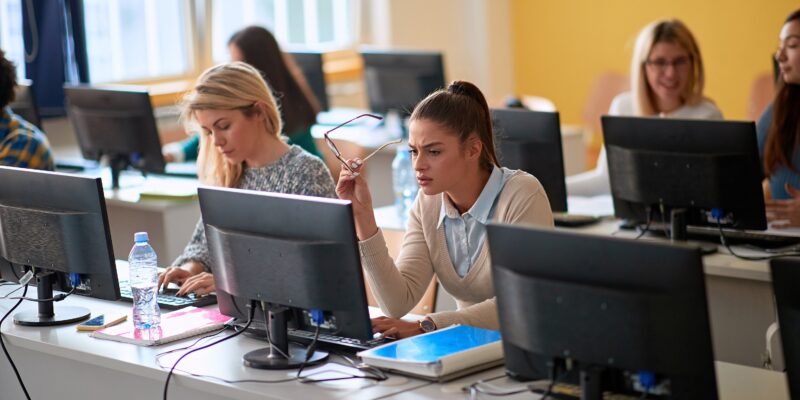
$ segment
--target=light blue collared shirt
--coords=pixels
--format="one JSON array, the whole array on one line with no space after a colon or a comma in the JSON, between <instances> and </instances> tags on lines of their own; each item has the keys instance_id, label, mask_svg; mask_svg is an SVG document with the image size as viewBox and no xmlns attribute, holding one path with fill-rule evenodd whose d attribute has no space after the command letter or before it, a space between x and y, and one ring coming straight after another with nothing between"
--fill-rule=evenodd
<instances>
[{"instance_id":1,"label":"light blue collared shirt","mask_svg":"<svg viewBox=\"0 0 800 400\"><path fill-rule=\"evenodd\" d=\"M469 271L471 267L475 262L486 238L486 225L493 214L496 202L506 181L512 176L515 171L505 168L499 168L495 166L492 171L490 176L482 191L475 203L468 211L461 215L446 194L442 193L442 204L437 228L444 224L446 241L450 258L458 275L463 278Z\"/></svg>"}]
</instances>

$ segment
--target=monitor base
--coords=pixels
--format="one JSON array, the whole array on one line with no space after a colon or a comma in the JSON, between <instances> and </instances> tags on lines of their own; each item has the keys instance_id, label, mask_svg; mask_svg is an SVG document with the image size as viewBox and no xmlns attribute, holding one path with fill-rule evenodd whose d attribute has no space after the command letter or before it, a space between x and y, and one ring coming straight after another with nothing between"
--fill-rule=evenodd
<instances>
[{"instance_id":1,"label":"monitor base","mask_svg":"<svg viewBox=\"0 0 800 400\"><path fill-rule=\"evenodd\" d=\"M19 325L28 326L51 326L75 323L89 318L90 314L90 310L82 307L61 306L55 309L54 315L44 316L36 311L30 311L19 312L14 315L14 323Z\"/></svg>"},{"instance_id":2,"label":"monitor base","mask_svg":"<svg viewBox=\"0 0 800 400\"><path fill-rule=\"evenodd\" d=\"M269 369L273 370L288 369L296 369L303 365L306 353L306 348L300 345L290 342L288 350L289 359L269 347L252 351L243 355L244 364L249 367L259 369ZM326 361L330 357L327 352L316 350L305 365L310 366Z\"/></svg>"}]
</instances>

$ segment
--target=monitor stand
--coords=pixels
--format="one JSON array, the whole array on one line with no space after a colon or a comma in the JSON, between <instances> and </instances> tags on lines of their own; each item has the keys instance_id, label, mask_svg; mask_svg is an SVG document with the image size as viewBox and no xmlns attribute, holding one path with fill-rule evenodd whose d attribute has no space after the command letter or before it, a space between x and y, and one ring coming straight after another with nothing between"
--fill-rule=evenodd
<instances>
[{"instance_id":1,"label":"monitor stand","mask_svg":"<svg viewBox=\"0 0 800 400\"><path fill-rule=\"evenodd\" d=\"M717 252L718 248L716 244L698 242L694 241L687 241L687 210L682 208L671 209L670 216L670 240L675 243L683 243L698 247L700 250L702 255L709 255Z\"/></svg>"},{"instance_id":2,"label":"monitor stand","mask_svg":"<svg viewBox=\"0 0 800 400\"><path fill-rule=\"evenodd\" d=\"M14 322L19 325L30 326L49 326L69 324L81 321L86 319L90 316L90 312L87 308L66 306L59 307L54 311L54 301L38 302L38 312L25 311L19 312L14 315ZM37 294L39 299L49 299L53 298L53 291L52 286L54 282L55 273L48 271L37 273Z\"/></svg>"},{"instance_id":3,"label":"monitor stand","mask_svg":"<svg viewBox=\"0 0 800 400\"><path fill-rule=\"evenodd\" d=\"M307 362L305 362L307 347L288 341L287 320L289 308L267 303L268 311L267 315L268 321L267 327L270 340L270 346L247 353L242 357L246 366L259 369L296 369L302 365L311 366L327 360L329 356L327 352L315 350Z\"/></svg>"}]
</instances>

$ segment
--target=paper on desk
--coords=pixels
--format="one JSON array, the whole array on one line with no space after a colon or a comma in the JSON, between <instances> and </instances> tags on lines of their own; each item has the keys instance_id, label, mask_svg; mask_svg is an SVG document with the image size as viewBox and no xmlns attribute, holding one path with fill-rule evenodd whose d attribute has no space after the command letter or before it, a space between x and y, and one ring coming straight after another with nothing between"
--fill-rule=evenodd
<instances>
[{"instance_id":1,"label":"paper on desk","mask_svg":"<svg viewBox=\"0 0 800 400\"><path fill-rule=\"evenodd\" d=\"M611 195L599 195L590 197L580 196L568 196L567 200L568 204L568 214L599 216L614 216L614 210L613 201Z\"/></svg>"}]
</instances>

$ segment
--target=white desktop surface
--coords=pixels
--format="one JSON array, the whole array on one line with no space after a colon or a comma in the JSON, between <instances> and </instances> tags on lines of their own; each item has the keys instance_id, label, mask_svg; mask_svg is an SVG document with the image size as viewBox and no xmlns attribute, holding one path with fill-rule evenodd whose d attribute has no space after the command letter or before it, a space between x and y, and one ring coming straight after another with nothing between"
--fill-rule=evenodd
<instances>
[{"instance_id":1,"label":"white desktop surface","mask_svg":"<svg viewBox=\"0 0 800 400\"><path fill-rule=\"evenodd\" d=\"M83 399L106 398L139 400L161 398L167 371L156 365L155 354L188 345L197 338L188 339L156 347L146 347L92 338L85 332L77 332L74 324L55 327L27 327L14 325L10 316L0 327L5 342L33 399ZM426 381L396 376L385 382L379 383L363 380L352 380L313 384L293 382L267 384L263 383L228 384L211 378L201 378L179 373L171 378L168 399L190 399L194 400L227 398L244 399L286 398L323 399L374 399L428 385ZM243 366L241 357L245 352L265 347L265 342L240 335L240 336L188 356L177 367L190 372L232 380L246 379L275 380L293 377L297 370L275 371L257 370ZM75 295L55 305L83 306L90 309L92 314L130 312L130 303L99 300ZM0 399L24 398L14 375L5 357L0 357ZM331 363L305 369L302 375L325 371L331 376L339 371L354 373L355 369ZM5 314L17 301L0 300L0 315ZM25 302L16 310L34 310L36 305L31 302ZM163 357L162 362L169 366L180 354ZM5 294L17 286L0 286L0 296ZM334 357L339 362L343 362L342 358Z\"/></svg>"},{"instance_id":2,"label":"white desktop surface","mask_svg":"<svg viewBox=\"0 0 800 400\"><path fill-rule=\"evenodd\" d=\"M749 400L758 399L781 400L789 400L788 388L785 373L743 366L717 361L715 365L719 400ZM488 390L507 391L524 388L527 384L515 381L504 376L504 367L498 367L443 384L434 384L394 395L388 398L401 400L454 399L466 399L463 389L480 380L488 380L491 387L484 384L482 387ZM491 399L495 398L510 399L540 399L540 395L533 393L528 392L515 395L499 397L479 394L478 399Z\"/></svg>"},{"instance_id":3,"label":"white desktop surface","mask_svg":"<svg viewBox=\"0 0 800 400\"><path fill-rule=\"evenodd\" d=\"M762 364L762 354L766 349L765 331L776 319L774 299L768 262L743 260L732 256L724 247L720 246L717 253L703 257L703 263L706 280L706 290L715 358L720 361L760 368ZM596 224L578 228L555 228L563 231L633 239L638 232L618 230L619 221L609 217ZM378 226L383 229L385 236L389 233L400 238L405 231L393 206L376 208L375 213ZM591 201L579 202L569 199L570 211L578 214L597 215L608 215L609 200L599 198ZM753 251L734 245L736 252L745 253ZM665 239L642 237L642 241L654 240L663 242ZM446 294L440 293L440 298L447 298Z\"/></svg>"}]
</instances>

